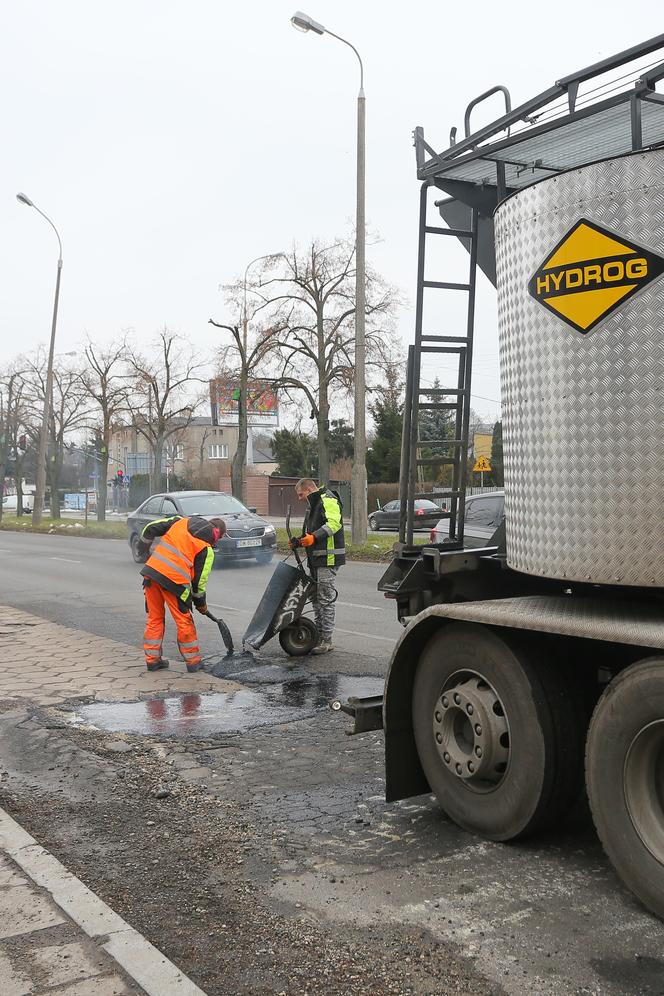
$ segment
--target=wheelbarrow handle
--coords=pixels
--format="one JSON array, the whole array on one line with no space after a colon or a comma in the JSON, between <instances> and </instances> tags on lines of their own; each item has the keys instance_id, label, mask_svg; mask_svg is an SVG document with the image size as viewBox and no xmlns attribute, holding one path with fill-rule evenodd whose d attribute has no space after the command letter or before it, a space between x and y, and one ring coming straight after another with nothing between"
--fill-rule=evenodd
<instances>
[{"instance_id":1,"label":"wheelbarrow handle","mask_svg":"<svg viewBox=\"0 0 664 996\"><path fill-rule=\"evenodd\" d=\"M293 536L290 527L291 513L292 507L289 503L287 507L286 522L286 530L289 541L293 539ZM299 569L305 574L303 566L297 547L293 547L292 550Z\"/></svg>"}]
</instances>

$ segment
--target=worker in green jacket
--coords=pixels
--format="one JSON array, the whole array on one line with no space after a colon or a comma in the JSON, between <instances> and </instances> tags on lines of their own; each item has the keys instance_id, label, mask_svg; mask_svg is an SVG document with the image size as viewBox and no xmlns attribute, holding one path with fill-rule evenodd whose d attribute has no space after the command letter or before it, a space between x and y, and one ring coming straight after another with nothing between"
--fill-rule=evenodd
<instances>
[{"instance_id":1,"label":"worker in green jacket","mask_svg":"<svg viewBox=\"0 0 664 996\"><path fill-rule=\"evenodd\" d=\"M319 642L312 652L316 654L328 653L334 649L332 642L335 619L335 603L337 598L336 581L337 569L345 563L345 542L343 524L343 511L339 495L324 485L319 487L312 479L302 479L294 486L298 499L307 503L301 537L291 539L290 548L302 547L306 552L308 565L312 578L316 583L316 592L314 598L314 612L319 635Z\"/></svg>"}]
</instances>

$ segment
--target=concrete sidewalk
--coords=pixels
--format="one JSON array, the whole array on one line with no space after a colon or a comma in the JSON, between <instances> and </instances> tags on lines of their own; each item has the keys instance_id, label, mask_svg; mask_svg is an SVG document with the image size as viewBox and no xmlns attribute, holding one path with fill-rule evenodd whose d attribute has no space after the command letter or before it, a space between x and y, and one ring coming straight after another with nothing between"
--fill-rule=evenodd
<instances>
[{"instance_id":1,"label":"concrete sidewalk","mask_svg":"<svg viewBox=\"0 0 664 996\"><path fill-rule=\"evenodd\" d=\"M50 993L66 996L206 996L199 988L159 951L111 909L16 823L4 810L0 808L0 993L4 996L33 996Z\"/></svg>"}]
</instances>

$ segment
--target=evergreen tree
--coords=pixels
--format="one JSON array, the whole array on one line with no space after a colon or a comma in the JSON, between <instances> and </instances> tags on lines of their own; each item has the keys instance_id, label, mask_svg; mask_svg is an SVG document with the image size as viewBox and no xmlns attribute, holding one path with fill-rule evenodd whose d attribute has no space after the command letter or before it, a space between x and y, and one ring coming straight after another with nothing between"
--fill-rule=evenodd
<instances>
[{"instance_id":1,"label":"evergreen tree","mask_svg":"<svg viewBox=\"0 0 664 996\"><path fill-rule=\"evenodd\" d=\"M353 428L343 419L336 419L332 421L328 436L329 442L329 453L330 463L334 463L340 460L353 457L354 447L354 437Z\"/></svg>"},{"instance_id":2,"label":"evergreen tree","mask_svg":"<svg viewBox=\"0 0 664 996\"><path fill-rule=\"evenodd\" d=\"M375 424L375 435L366 459L368 479L369 483L393 483L399 481L400 469L401 442L403 419L403 405L395 392L386 392L383 397L375 402L370 408Z\"/></svg>"},{"instance_id":3,"label":"evergreen tree","mask_svg":"<svg viewBox=\"0 0 664 996\"><path fill-rule=\"evenodd\" d=\"M502 421L497 421L494 425L493 432L490 461L492 469L492 476L495 486L504 487L504 482L503 448L502 429Z\"/></svg>"},{"instance_id":4,"label":"evergreen tree","mask_svg":"<svg viewBox=\"0 0 664 996\"><path fill-rule=\"evenodd\" d=\"M316 479L318 467L316 439L298 430L290 430L285 428L275 431L272 442L272 450L278 465L278 475L288 477L310 477Z\"/></svg>"}]
</instances>

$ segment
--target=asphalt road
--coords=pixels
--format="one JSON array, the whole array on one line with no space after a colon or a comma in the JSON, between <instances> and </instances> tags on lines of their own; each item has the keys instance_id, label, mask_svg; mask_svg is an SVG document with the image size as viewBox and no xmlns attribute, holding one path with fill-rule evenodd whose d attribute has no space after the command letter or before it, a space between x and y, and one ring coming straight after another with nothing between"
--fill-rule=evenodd
<instances>
[{"instance_id":1,"label":"asphalt road","mask_svg":"<svg viewBox=\"0 0 664 996\"><path fill-rule=\"evenodd\" d=\"M450 823L430 796L387 805L384 800L382 736L377 732L349 739L344 736L345 719L322 708L295 722L285 723L277 712L235 740L206 738L203 728L193 730L205 748L178 744L186 775L238 806L255 836L254 871L245 873L263 888L274 911L328 925L333 935L388 924L401 932L415 929L454 951L480 977L510 996L621 996L664 993L664 925L650 915L622 888L601 849L583 806L572 820L547 836L507 845L479 840ZM0 601L61 623L133 645L140 657L144 616L138 571L124 542L1 533L0 538ZM383 674L399 629L392 605L374 590L381 566L351 563L339 574L337 653L305 661L283 685L269 686L269 666L248 679L269 713L270 696L300 695L306 670L316 679ZM272 570L247 563L213 573L210 583L210 604L224 615L238 642ZM216 628L202 618L199 625L204 652L213 654L220 649ZM114 850L91 835L90 869L100 868L99 856ZM188 696L187 709L192 715L209 707L210 699ZM392 992L475 992L439 985ZM37 783L46 778L41 750L37 753ZM266 648L268 656L282 654L275 640ZM25 752L16 748L17 780ZM53 809L43 809L43 820L53 823ZM172 637L165 652L177 655ZM86 840L91 830L83 826L79 837ZM393 955L402 967L403 952Z\"/></svg>"},{"instance_id":2,"label":"asphalt road","mask_svg":"<svg viewBox=\"0 0 664 996\"><path fill-rule=\"evenodd\" d=\"M29 611L61 624L134 645L141 656L145 617L139 566L133 562L127 544L119 540L98 540L74 536L32 535L4 532L0 536L0 602ZM384 569L380 564L350 563L339 571L335 645L339 651L366 657L367 673L383 674L393 645L400 631L393 603L377 592L376 584ZM208 586L208 599L211 609L225 619L238 646L279 558L268 566L257 566L253 560L212 571ZM206 619L196 616L203 654L213 654L221 649L218 629ZM173 625L167 622L166 655L178 658ZM281 652L276 640L268 645L270 651Z\"/></svg>"}]
</instances>

